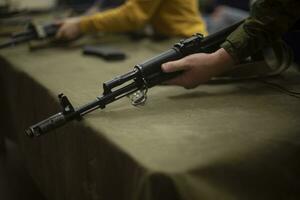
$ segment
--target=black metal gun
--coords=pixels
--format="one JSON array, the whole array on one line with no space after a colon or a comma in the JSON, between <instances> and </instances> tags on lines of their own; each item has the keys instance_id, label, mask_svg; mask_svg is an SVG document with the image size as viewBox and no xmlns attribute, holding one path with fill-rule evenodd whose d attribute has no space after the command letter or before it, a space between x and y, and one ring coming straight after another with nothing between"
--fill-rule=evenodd
<instances>
[{"instance_id":1,"label":"black metal gun","mask_svg":"<svg viewBox=\"0 0 300 200\"><path fill-rule=\"evenodd\" d=\"M55 24L39 25L34 23L30 23L26 28L26 30L22 32L16 33L12 35L10 40L3 43L0 43L0 49L12 46L14 46L21 43L28 42L32 40L40 40L48 38L54 37L59 28L59 26Z\"/></svg>"},{"instance_id":2,"label":"black metal gun","mask_svg":"<svg viewBox=\"0 0 300 200\"><path fill-rule=\"evenodd\" d=\"M104 83L103 86L104 91L102 96L98 97L92 102L76 109L72 105L66 96L62 94L59 95L59 101L62 107L62 111L26 129L26 134L31 137L42 135L65 124L70 121L75 120L81 120L83 116L99 108L104 109L109 104L123 97L131 95L131 100L133 105L139 105L145 103L147 96L147 90L152 87L157 85L180 74L183 72L164 73L161 69L161 65L164 63L182 58L188 55L200 52L205 52L207 53L215 51L231 32L237 28L242 22L236 24L221 31L204 38L201 34L197 34L174 45L171 49L166 51L155 57L148 60L141 64L136 65L133 70L123 75L118 76L111 80Z\"/></svg>"}]
</instances>

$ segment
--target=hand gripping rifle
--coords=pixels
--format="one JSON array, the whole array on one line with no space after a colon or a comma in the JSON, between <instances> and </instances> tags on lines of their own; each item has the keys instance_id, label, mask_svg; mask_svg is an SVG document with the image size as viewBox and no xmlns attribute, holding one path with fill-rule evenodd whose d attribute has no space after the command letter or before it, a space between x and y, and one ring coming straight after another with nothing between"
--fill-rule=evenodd
<instances>
[{"instance_id":1,"label":"hand gripping rifle","mask_svg":"<svg viewBox=\"0 0 300 200\"><path fill-rule=\"evenodd\" d=\"M0 49L8 47L17 45L18 44L28 42L32 40L40 40L48 38L54 37L59 28L59 26L55 24L39 25L34 23L30 23L27 27L25 31L13 34L12 35L10 40L3 43L0 43Z\"/></svg>"},{"instance_id":2,"label":"hand gripping rifle","mask_svg":"<svg viewBox=\"0 0 300 200\"><path fill-rule=\"evenodd\" d=\"M68 122L74 120L81 120L83 116L99 108L104 109L109 104L126 96L130 96L133 106L144 104L147 99L147 90L152 87L157 85L182 73L183 72L164 73L161 69L161 64L183 58L188 55L201 52L209 53L215 51L231 32L237 28L242 22L238 23L221 31L204 38L201 34L197 34L176 44L170 49L148 60L141 64L136 65L133 70L123 75L118 76L111 80L103 83L103 95L98 97L94 101L76 109L72 105L66 96L62 94L58 95L62 111L30 127L25 131L28 136L33 137L42 135L57 128L62 126Z\"/></svg>"}]
</instances>

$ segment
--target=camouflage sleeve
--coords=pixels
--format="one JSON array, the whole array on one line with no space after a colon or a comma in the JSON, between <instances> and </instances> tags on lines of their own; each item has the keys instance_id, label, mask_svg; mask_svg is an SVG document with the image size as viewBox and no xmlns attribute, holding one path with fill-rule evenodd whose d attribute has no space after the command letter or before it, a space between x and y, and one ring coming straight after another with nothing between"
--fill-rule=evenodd
<instances>
[{"instance_id":1,"label":"camouflage sleeve","mask_svg":"<svg viewBox=\"0 0 300 200\"><path fill-rule=\"evenodd\" d=\"M257 0L255 4L251 7L250 17L239 27L231 34L221 46L223 48L238 62L251 55L252 55L277 39L291 27L300 17L300 0Z\"/></svg>"}]
</instances>

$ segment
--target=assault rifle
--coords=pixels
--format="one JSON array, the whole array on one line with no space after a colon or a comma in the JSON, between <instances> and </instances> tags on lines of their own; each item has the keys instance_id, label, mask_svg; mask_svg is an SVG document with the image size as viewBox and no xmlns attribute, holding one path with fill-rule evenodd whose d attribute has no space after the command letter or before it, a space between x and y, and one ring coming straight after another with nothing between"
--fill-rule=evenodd
<instances>
[{"instance_id":1,"label":"assault rifle","mask_svg":"<svg viewBox=\"0 0 300 200\"><path fill-rule=\"evenodd\" d=\"M28 42L32 40L40 40L48 38L54 37L59 28L59 26L55 24L41 25L36 24L34 23L30 23L26 28L26 30L22 32L16 33L12 35L10 40L3 43L0 43L0 49L8 47L17 45L18 44Z\"/></svg>"},{"instance_id":2,"label":"assault rifle","mask_svg":"<svg viewBox=\"0 0 300 200\"><path fill-rule=\"evenodd\" d=\"M147 99L147 90L152 87L157 85L180 74L183 72L164 73L161 69L161 64L183 58L188 55L201 52L209 53L218 49L221 43L223 43L228 35L239 26L243 22L239 22L221 31L206 37L200 34L197 34L189 38L183 40L176 44L170 49L142 63L135 66L131 72L118 76L111 80L103 83L103 95L98 97L94 101L76 109L73 106L65 95L61 94L58 96L62 111L30 127L25 131L28 136L33 137L42 135L57 128L62 126L68 122L74 120L80 120L87 114L99 108L104 109L109 104L124 97L131 95L131 101L134 106L143 104Z\"/></svg>"}]
</instances>

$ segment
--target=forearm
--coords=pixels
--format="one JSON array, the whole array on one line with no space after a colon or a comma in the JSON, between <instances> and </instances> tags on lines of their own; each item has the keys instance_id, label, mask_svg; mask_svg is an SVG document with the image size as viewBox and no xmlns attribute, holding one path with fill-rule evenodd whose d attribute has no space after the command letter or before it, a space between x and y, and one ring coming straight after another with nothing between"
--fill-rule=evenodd
<instances>
[{"instance_id":1,"label":"forearm","mask_svg":"<svg viewBox=\"0 0 300 200\"><path fill-rule=\"evenodd\" d=\"M233 57L236 62L238 62L251 55L252 55L277 39L293 25L299 17L300 3L298 0L258 0L254 6L251 11L251 15L237 30L233 32L221 46Z\"/></svg>"}]
</instances>

